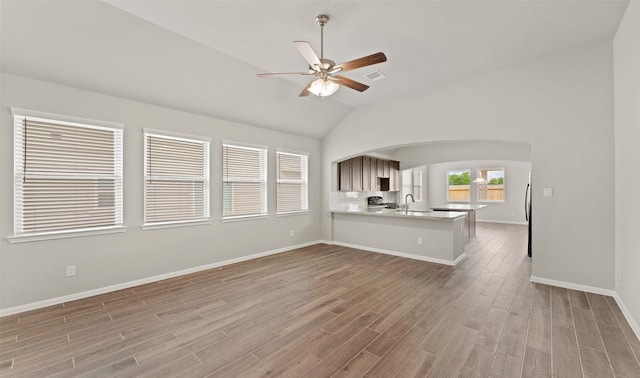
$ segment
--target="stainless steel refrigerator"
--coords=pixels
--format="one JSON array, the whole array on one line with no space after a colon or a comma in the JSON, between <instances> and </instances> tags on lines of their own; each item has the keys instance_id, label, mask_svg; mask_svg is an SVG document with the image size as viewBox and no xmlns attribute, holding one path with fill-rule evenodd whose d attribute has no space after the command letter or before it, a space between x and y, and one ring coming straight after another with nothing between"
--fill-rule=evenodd
<instances>
[{"instance_id":1,"label":"stainless steel refrigerator","mask_svg":"<svg viewBox=\"0 0 640 378\"><path fill-rule=\"evenodd\" d=\"M532 175L530 170L529 175L529 180L526 188L525 197L525 217L528 224L528 256L531 257L532 255L532 219L531 221L532 216L531 212L532 208Z\"/></svg>"}]
</instances>

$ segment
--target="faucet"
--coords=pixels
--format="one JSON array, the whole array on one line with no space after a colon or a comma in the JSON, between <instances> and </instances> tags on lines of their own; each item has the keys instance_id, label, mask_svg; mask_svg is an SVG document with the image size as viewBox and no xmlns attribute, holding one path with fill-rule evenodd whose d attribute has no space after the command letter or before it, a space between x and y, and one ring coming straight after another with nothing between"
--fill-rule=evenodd
<instances>
[{"instance_id":1,"label":"faucet","mask_svg":"<svg viewBox=\"0 0 640 378\"><path fill-rule=\"evenodd\" d=\"M405 196L405 213L409 212L408 211L408 197L410 196L412 200L412 202L415 202L415 200L412 194L410 193Z\"/></svg>"}]
</instances>

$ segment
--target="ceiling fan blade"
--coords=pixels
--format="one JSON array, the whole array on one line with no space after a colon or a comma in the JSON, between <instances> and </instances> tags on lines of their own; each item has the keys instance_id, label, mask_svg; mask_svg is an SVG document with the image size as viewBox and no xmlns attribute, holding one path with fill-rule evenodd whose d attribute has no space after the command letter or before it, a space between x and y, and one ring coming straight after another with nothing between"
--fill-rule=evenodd
<instances>
[{"instance_id":1,"label":"ceiling fan blade","mask_svg":"<svg viewBox=\"0 0 640 378\"><path fill-rule=\"evenodd\" d=\"M368 85L361 83L343 76L337 75L339 76L333 76L329 78L338 82L338 84L339 84L357 91L362 92L368 89L369 87Z\"/></svg>"},{"instance_id":2,"label":"ceiling fan blade","mask_svg":"<svg viewBox=\"0 0 640 378\"><path fill-rule=\"evenodd\" d=\"M257 77L263 78L264 77L273 77L294 76L311 76L315 75L315 73L301 72L288 72L284 73L265 73L257 74Z\"/></svg>"},{"instance_id":3,"label":"ceiling fan blade","mask_svg":"<svg viewBox=\"0 0 640 378\"><path fill-rule=\"evenodd\" d=\"M309 64L313 69L317 71L321 65L321 62L319 58L312 48L309 42L305 41L293 41L294 45Z\"/></svg>"},{"instance_id":4,"label":"ceiling fan blade","mask_svg":"<svg viewBox=\"0 0 640 378\"><path fill-rule=\"evenodd\" d=\"M314 80L313 80L308 83L299 95L299 97L304 97L309 95L310 93L309 89L311 86Z\"/></svg>"},{"instance_id":5,"label":"ceiling fan blade","mask_svg":"<svg viewBox=\"0 0 640 378\"><path fill-rule=\"evenodd\" d=\"M380 63L385 62L387 59L384 53L380 52L374 54L343 63L333 67L336 68L341 67L343 72L363 67Z\"/></svg>"}]
</instances>

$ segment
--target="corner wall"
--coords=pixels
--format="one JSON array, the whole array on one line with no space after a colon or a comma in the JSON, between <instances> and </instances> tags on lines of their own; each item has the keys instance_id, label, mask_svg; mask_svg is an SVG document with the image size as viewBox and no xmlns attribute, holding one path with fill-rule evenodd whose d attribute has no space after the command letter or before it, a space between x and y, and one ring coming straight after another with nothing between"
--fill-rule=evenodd
<instances>
[{"instance_id":1,"label":"corner wall","mask_svg":"<svg viewBox=\"0 0 640 378\"><path fill-rule=\"evenodd\" d=\"M292 135L127 100L11 75L3 74L1 91L0 172L0 311L126 283L255 255L317 241L320 237L321 146L319 140ZM124 221L128 231L123 233L11 244L5 239L13 233L13 122L9 106L125 124L124 133ZM211 224L142 231L139 226L143 223L143 127L211 137ZM221 144L223 139L268 146L268 206L270 217L266 219L221 223L222 203ZM275 148L309 152L309 214L275 217ZM66 265L77 265L77 277L64 277ZM289 236L292 229L295 236Z\"/></svg>"},{"instance_id":2,"label":"corner wall","mask_svg":"<svg viewBox=\"0 0 640 378\"><path fill-rule=\"evenodd\" d=\"M612 42L602 42L550 56L450 84L428 94L419 93L352 112L323 139L323 239L331 240L331 219L328 213L331 190L330 163L343 157L377 149L427 142L467 140L518 141L531 145L531 156L533 175L533 249L533 275L541 278L608 290L614 290L614 212L613 73ZM542 197L544 187L553 188L554 197ZM593 180L594 172L598 172L598 180Z\"/></svg>"},{"instance_id":3,"label":"corner wall","mask_svg":"<svg viewBox=\"0 0 640 378\"><path fill-rule=\"evenodd\" d=\"M637 172L640 161L640 3L631 0L613 42L614 50L615 106L615 243L616 291L623 304L625 315L633 317L636 334L640 337L640 295L638 291L640 287L640 241L637 234L640 229L640 198L638 194L640 186L640 177Z\"/></svg>"}]
</instances>

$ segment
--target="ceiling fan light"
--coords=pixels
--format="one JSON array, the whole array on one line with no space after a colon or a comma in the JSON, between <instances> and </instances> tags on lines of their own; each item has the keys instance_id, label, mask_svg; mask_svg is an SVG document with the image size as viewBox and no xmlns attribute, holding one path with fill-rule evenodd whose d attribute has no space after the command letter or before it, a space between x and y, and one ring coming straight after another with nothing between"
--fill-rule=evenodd
<instances>
[{"instance_id":1,"label":"ceiling fan light","mask_svg":"<svg viewBox=\"0 0 640 378\"><path fill-rule=\"evenodd\" d=\"M325 97L329 96L333 94L338 90L339 86L340 85L335 82L327 79L319 78L312 82L308 90L313 94L320 97Z\"/></svg>"}]
</instances>

